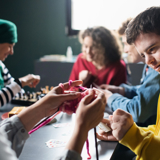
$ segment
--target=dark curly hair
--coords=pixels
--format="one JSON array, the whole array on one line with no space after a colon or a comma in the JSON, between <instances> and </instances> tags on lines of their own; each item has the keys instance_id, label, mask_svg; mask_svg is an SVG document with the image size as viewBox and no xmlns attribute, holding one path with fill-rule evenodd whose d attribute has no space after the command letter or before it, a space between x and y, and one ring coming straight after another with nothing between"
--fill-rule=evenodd
<instances>
[{"instance_id":1,"label":"dark curly hair","mask_svg":"<svg viewBox=\"0 0 160 160\"><path fill-rule=\"evenodd\" d=\"M101 64L102 65L108 65L112 63L113 62L117 61L121 59L121 48L120 43L118 37L117 37L109 30L104 27L100 26L99 27L87 28L86 30L82 31L80 31L79 35L79 39L82 45L83 43L84 38L88 36L92 38L93 40L94 45L100 48L103 48L104 52L100 52L103 53L102 56L97 55L96 59L97 63Z\"/></svg>"},{"instance_id":2,"label":"dark curly hair","mask_svg":"<svg viewBox=\"0 0 160 160\"><path fill-rule=\"evenodd\" d=\"M129 44L133 44L136 40L138 36L142 33L154 33L158 35L160 35L160 7L156 6L158 7L152 7L148 8L144 11L139 14L132 20L130 22L127 27L126 31L127 43Z\"/></svg>"},{"instance_id":3,"label":"dark curly hair","mask_svg":"<svg viewBox=\"0 0 160 160\"><path fill-rule=\"evenodd\" d=\"M118 34L121 36L125 34L125 30L127 29L127 26L132 19L133 18L128 18L127 20L122 23L118 30Z\"/></svg>"}]
</instances>

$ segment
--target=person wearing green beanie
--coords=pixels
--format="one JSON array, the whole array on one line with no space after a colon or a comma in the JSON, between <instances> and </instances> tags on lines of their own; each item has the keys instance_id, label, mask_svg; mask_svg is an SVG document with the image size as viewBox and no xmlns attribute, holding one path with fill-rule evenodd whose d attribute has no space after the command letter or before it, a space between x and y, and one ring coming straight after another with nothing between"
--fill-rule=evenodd
<instances>
[{"instance_id":1,"label":"person wearing green beanie","mask_svg":"<svg viewBox=\"0 0 160 160\"><path fill-rule=\"evenodd\" d=\"M0 43L11 43L9 44L17 43L18 39L17 38L17 28L15 24L11 22L6 20L0 19L0 27L1 25L0 32Z\"/></svg>"},{"instance_id":2,"label":"person wearing green beanie","mask_svg":"<svg viewBox=\"0 0 160 160\"><path fill-rule=\"evenodd\" d=\"M5 60L8 56L9 55L13 55L14 51L14 47L17 42L18 42L17 29L16 25L12 22L7 20L0 19L0 107L11 101L14 96L19 92L25 92L21 89L25 86L34 87L38 84L40 80L40 76L38 75L29 74L23 77L17 79L13 78L6 67L2 61L6 61Z\"/></svg>"}]
</instances>

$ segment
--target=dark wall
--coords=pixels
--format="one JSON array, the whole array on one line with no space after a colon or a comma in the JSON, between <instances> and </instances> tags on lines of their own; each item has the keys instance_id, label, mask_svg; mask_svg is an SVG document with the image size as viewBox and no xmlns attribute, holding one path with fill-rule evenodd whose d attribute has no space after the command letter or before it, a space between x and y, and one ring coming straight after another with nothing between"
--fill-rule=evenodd
<instances>
[{"instance_id":1,"label":"dark wall","mask_svg":"<svg viewBox=\"0 0 160 160\"><path fill-rule=\"evenodd\" d=\"M9 20L13 22L17 25L18 31L18 42L15 46L14 51L14 55L7 58L4 62L14 77L20 77L25 75L29 73L34 73L34 62L38 59L44 55L55 54L65 54L66 52L67 46L71 46L73 50L73 54L76 55L80 53L81 48L77 37L69 37L65 34L66 14L66 0L14 0L16 1L10 0L0 0L0 18L3 19Z\"/></svg>"}]
</instances>

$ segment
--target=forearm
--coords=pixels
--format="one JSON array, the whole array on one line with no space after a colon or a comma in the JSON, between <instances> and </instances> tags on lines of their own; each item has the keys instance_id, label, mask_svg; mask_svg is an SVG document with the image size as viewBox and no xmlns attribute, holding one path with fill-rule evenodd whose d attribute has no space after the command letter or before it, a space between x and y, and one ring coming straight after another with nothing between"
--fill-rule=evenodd
<instances>
[{"instance_id":1,"label":"forearm","mask_svg":"<svg viewBox=\"0 0 160 160\"><path fill-rule=\"evenodd\" d=\"M155 93L155 97L143 97L143 99L142 100L141 95L135 97L131 99L124 97L118 94L113 94L112 96L108 98L107 102L107 106L113 111L118 110L116 109L120 108L125 111L129 112L132 116L134 121L140 123L144 123L149 117L155 115L156 113L157 107L157 103L158 95L157 98ZM145 103L148 102L149 100L149 103ZM150 107L151 106L153 107Z\"/></svg>"},{"instance_id":2,"label":"forearm","mask_svg":"<svg viewBox=\"0 0 160 160\"><path fill-rule=\"evenodd\" d=\"M80 155L84 144L87 139L88 133L88 131L84 131L86 130L81 127L78 128L77 125L74 129L74 131L71 138L68 143L66 147L66 149L71 150L73 150L79 153Z\"/></svg>"},{"instance_id":3,"label":"forearm","mask_svg":"<svg viewBox=\"0 0 160 160\"><path fill-rule=\"evenodd\" d=\"M41 109L44 108L39 105L37 104L39 103L36 103L34 104L29 107L28 107L24 110L18 114L18 116L25 128L28 132L43 118L44 118L44 111Z\"/></svg>"},{"instance_id":4,"label":"forearm","mask_svg":"<svg viewBox=\"0 0 160 160\"><path fill-rule=\"evenodd\" d=\"M124 93L123 96L124 96L131 99L132 98L138 94L136 92L137 90L140 86L141 85L134 86L130 86L126 84L122 83L119 87L122 87L124 89Z\"/></svg>"}]
</instances>

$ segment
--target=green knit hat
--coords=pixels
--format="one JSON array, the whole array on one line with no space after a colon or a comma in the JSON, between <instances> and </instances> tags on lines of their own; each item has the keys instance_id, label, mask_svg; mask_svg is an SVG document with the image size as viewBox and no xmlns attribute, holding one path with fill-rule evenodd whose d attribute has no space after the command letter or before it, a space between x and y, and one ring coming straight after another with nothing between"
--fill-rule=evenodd
<instances>
[{"instance_id":1,"label":"green knit hat","mask_svg":"<svg viewBox=\"0 0 160 160\"><path fill-rule=\"evenodd\" d=\"M10 44L15 43L18 41L17 38L17 28L15 24L11 22L6 20L0 19L0 43L12 43Z\"/></svg>"}]
</instances>

